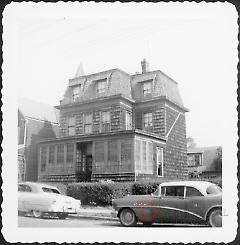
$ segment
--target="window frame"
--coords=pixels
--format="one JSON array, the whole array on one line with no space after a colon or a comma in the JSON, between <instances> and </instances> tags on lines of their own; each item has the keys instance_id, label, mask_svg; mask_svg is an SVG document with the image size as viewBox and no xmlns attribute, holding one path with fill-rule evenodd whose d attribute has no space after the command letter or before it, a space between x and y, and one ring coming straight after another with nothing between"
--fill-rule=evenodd
<instances>
[{"instance_id":1,"label":"window frame","mask_svg":"<svg viewBox=\"0 0 240 245\"><path fill-rule=\"evenodd\" d=\"M100 96L106 93L107 85L107 79L100 79L102 80L98 80L97 82L97 86L96 93L97 91L97 96ZM101 85L105 84L104 85L104 86Z\"/></svg>"},{"instance_id":2,"label":"window frame","mask_svg":"<svg viewBox=\"0 0 240 245\"><path fill-rule=\"evenodd\" d=\"M76 135L76 116L74 115L70 115L72 116L68 116L67 122L68 136L72 136ZM73 119L72 121L70 120Z\"/></svg>"},{"instance_id":3,"label":"window frame","mask_svg":"<svg viewBox=\"0 0 240 245\"><path fill-rule=\"evenodd\" d=\"M110 110L106 111L102 111L100 117L101 115L101 132L107 132L111 131L111 114ZM104 120L104 116L107 112L107 119L109 120Z\"/></svg>"},{"instance_id":4,"label":"window frame","mask_svg":"<svg viewBox=\"0 0 240 245\"><path fill-rule=\"evenodd\" d=\"M148 131L152 131L153 129L153 112L144 112L143 115L143 130ZM149 116L150 115L152 116Z\"/></svg>"},{"instance_id":5,"label":"window frame","mask_svg":"<svg viewBox=\"0 0 240 245\"><path fill-rule=\"evenodd\" d=\"M83 117L83 126L84 134L91 134L93 130L93 113L91 112L89 113L85 113ZM92 119L88 122L86 122L87 115L88 116L92 117L90 118ZM86 131L86 125L88 128L89 126L91 130L87 132Z\"/></svg>"},{"instance_id":6,"label":"window frame","mask_svg":"<svg viewBox=\"0 0 240 245\"><path fill-rule=\"evenodd\" d=\"M143 81L142 88L142 92L143 96L148 96L146 95L152 94L152 81L145 81L144 83Z\"/></svg>"},{"instance_id":7,"label":"window frame","mask_svg":"<svg viewBox=\"0 0 240 245\"><path fill-rule=\"evenodd\" d=\"M157 171L157 177L164 177L164 157L163 153L164 155L163 147L161 147L157 146L156 149L156 155ZM160 151L161 161L159 161L158 156L159 158L158 151L159 149ZM161 166L161 174L162 172L161 176L158 171L160 164Z\"/></svg>"},{"instance_id":8,"label":"window frame","mask_svg":"<svg viewBox=\"0 0 240 245\"><path fill-rule=\"evenodd\" d=\"M77 99L80 98L80 94L82 89L82 85L80 84L77 85L72 88L73 90L72 101L75 102L76 102ZM77 88L77 92L76 90Z\"/></svg>"},{"instance_id":9,"label":"window frame","mask_svg":"<svg viewBox=\"0 0 240 245\"><path fill-rule=\"evenodd\" d=\"M132 112L126 110L125 113L125 130L132 130L132 123L133 125L132 120Z\"/></svg>"}]
</instances>

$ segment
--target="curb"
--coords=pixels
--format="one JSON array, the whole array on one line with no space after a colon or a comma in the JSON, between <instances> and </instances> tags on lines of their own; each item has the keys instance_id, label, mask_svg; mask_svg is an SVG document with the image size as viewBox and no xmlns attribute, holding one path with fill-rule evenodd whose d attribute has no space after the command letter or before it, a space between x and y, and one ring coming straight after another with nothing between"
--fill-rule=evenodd
<instances>
[{"instance_id":1,"label":"curb","mask_svg":"<svg viewBox=\"0 0 240 245\"><path fill-rule=\"evenodd\" d=\"M70 216L76 218L92 219L99 220L104 220L113 221L117 221L120 219L116 218L115 218L107 216L94 215L90 214L72 214L68 216Z\"/></svg>"}]
</instances>

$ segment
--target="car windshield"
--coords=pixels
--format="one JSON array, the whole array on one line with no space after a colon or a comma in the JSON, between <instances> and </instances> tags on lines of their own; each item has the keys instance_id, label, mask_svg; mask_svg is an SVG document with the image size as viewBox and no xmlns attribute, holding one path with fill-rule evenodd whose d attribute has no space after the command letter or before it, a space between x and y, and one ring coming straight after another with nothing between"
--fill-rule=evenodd
<instances>
[{"instance_id":1,"label":"car windshield","mask_svg":"<svg viewBox=\"0 0 240 245\"><path fill-rule=\"evenodd\" d=\"M218 186L214 184L212 184L208 186L206 190L206 192L208 195L217 194L221 193L222 191L222 189Z\"/></svg>"},{"instance_id":2,"label":"car windshield","mask_svg":"<svg viewBox=\"0 0 240 245\"><path fill-rule=\"evenodd\" d=\"M62 194L56 189L52 188L42 187L43 192L47 192L51 193Z\"/></svg>"}]
</instances>

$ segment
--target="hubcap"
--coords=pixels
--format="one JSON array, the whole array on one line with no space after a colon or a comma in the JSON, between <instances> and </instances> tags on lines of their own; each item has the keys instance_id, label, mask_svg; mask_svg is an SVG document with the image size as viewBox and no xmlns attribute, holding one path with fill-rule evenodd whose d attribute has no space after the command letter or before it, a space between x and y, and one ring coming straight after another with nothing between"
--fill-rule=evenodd
<instances>
[{"instance_id":1,"label":"hubcap","mask_svg":"<svg viewBox=\"0 0 240 245\"><path fill-rule=\"evenodd\" d=\"M215 227L221 227L222 225L222 214L219 212L217 212L213 214L211 218L211 225Z\"/></svg>"},{"instance_id":2,"label":"hubcap","mask_svg":"<svg viewBox=\"0 0 240 245\"><path fill-rule=\"evenodd\" d=\"M35 218L36 216L38 219L41 215L42 214L41 211L33 211L33 214Z\"/></svg>"}]
</instances>

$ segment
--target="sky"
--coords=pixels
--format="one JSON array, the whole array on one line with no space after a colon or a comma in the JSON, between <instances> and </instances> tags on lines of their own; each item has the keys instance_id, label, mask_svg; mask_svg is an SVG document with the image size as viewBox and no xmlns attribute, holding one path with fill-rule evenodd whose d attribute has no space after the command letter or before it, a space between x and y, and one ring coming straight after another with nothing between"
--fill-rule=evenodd
<instances>
[{"instance_id":1,"label":"sky","mask_svg":"<svg viewBox=\"0 0 240 245\"><path fill-rule=\"evenodd\" d=\"M232 4L216 3L158 3L124 4L118 3L112 4L80 3L52 4L14 3L8 10L3 20L5 33L9 45L5 53L11 78L8 85L16 90L16 95L55 106L59 104L68 85L68 80L74 77L79 64L82 64L85 74L93 73L113 68L119 68L130 74L141 71L141 59L146 58L150 65L150 70L159 69L178 82L179 89L185 106L191 111L186 114L187 135L193 138L198 146L206 146L221 145L225 142L221 132L228 130L229 125L228 120L236 120L237 91L237 12Z\"/></svg>"}]
</instances>

